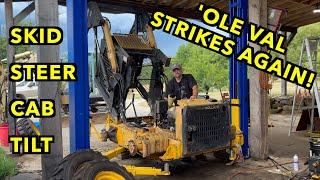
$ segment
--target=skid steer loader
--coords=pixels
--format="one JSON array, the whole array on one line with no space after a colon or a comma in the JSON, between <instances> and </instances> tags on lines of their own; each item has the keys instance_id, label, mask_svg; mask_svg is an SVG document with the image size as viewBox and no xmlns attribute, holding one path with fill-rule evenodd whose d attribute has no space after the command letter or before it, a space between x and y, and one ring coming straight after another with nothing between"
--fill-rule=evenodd
<instances>
[{"instance_id":1,"label":"skid steer loader","mask_svg":"<svg viewBox=\"0 0 320 180\"><path fill-rule=\"evenodd\" d=\"M217 154L228 153L228 159L235 160L241 152L241 146L243 142L243 136L239 127L239 102L236 98L228 102L213 102L208 99L183 99L178 101L175 107L175 118L171 119L167 116L169 106L164 88L168 82L164 72L164 67L170 65L170 60L162 51L157 48L152 28L148 25L149 17L147 12L136 14L136 18L129 34L112 34L110 28L110 22L102 16L97 4L93 2L88 2L88 28L94 29L97 59L95 81L100 93L107 105L107 114L105 128L98 137L103 141L110 140L118 145L115 149L101 154L92 150L78 151L67 156L56 170L54 179L133 179L133 175L170 175L171 163L191 156L217 152ZM138 116L134 106L135 116L130 118L126 117L126 99L131 89L136 89L143 99L147 101L151 111L150 116ZM108 160L125 153L131 156L138 156L142 158L150 158L163 162L163 167L159 168L153 167L138 167L130 165L120 166ZM104 38L98 43L97 32L97 27L102 27ZM145 72L147 68L149 73Z\"/></svg>"}]
</instances>

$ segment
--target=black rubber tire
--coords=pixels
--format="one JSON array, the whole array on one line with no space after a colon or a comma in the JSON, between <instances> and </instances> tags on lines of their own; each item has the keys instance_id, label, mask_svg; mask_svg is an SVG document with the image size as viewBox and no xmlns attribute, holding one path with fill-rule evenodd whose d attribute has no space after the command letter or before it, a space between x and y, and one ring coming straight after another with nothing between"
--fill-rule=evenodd
<instances>
[{"instance_id":1,"label":"black rubber tire","mask_svg":"<svg viewBox=\"0 0 320 180\"><path fill-rule=\"evenodd\" d=\"M215 151L214 154L215 158L216 158L225 162L230 162L229 157L229 153L225 150L218 150L220 151Z\"/></svg>"},{"instance_id":2,"label":"black rubber tire","mask_svg":"<svg viewBox=\"0 0 320 180\"><path fill-rule=\"evenodd\" d=\"M80 168L78 168L77 172L76 172L74 177L73 180L94 180L97 174L102 171L112 171L120 175L126 180L134 180L134 178L132 174L127 171L124 167L120 166L117 163L113 162L108 161L110 160L105 159L104 160L96 161L90 161L82 164Z\"/></svg>"},{"instance_id":3,"label":"black rubber tire","mask_svg":"<svg viewBox=\"0 0 320 180\"><path fill-rule=\"evenodd\" d=\"M101 160L106 158L99 152L98 152L91 150L82 150L74 153L70 154L67 156L60 162L58 167L54 170L52 180L70 180L73 178L76 171L81 165L82 164L88 161Z\"/></svg>"},{"instance_id":4,"label":"black rubber tire","mask_svg":"<svg viewBox=\"0 0 320 180\"><path fill-rule=\"evenodd\" d=\"M16 125L17 129L17 133L18 131L19 135L24 136L33 136L37 135L36 132L32 129L31 124L32 123L33 125L33 121L27 118L23 118L18 120Z\"/></svg>"}]
</instances>

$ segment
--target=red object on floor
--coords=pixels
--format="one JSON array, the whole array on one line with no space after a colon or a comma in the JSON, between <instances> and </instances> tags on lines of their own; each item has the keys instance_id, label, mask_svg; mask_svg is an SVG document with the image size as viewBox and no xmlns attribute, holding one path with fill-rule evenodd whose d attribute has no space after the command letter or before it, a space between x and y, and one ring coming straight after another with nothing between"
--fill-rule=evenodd
<instances>
[{"instance_id":1,"label":"red object on floor","mask_svg":"<svg viewBox=\"0 0 320 180\"><path fill-rule=\"evenodd\" d=\"M8 139L9 127L7 123L5 124L0 124L0 146L4 146L7 147L9 146L8 141Z\"/></svg>"}]
</instances>

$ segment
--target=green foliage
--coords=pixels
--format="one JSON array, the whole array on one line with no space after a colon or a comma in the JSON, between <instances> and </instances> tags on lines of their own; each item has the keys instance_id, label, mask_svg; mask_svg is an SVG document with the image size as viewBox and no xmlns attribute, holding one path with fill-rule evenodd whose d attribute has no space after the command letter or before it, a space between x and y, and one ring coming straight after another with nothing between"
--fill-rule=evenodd
<instances>
[{"instance_id":1,"label":"green foliage","mask_svg":"<svg viewBox=\"0 0 320 180\"><path fill-rule=\"evenodd\" d=\"M7 47L7 40L5 36L4 35L0 35L0 59L2 59L6 58L7 54L6 55L7 51L6 49ZM15 54L23 53L24 52L30 50L30 46L26 45L18 45L20 46L15 46ZM32 22L30 21L24 21L18 24L20 26L32 26Z\"/></svg>"},{"instance_id":2,"label":"green foliage","mask_svg":"<svg viewBox=\"0 0 320 180\"><path fill-rule=\"evenodd\" d=\"M16 170L16 165L14 161L10 158L5 155L5 151L0 147L0 179L5 179L5 177L9 176L13 176L15 174Z\"/></svg>"},{"instance_id":3,"label":"green foliage","mask_svg":"<svg viewBox=\"0 0 320 180\"><path fill-rule=\"evenodd\" d=\"M299 28L298 31L298 32L295 37L292 41L288 48L288 59L293 62L298 63L300 55L302 42L304 38L311 36L318 37L320 36L320 23L317 23L309 25Z\"/></svg>"},{"instance_id":4,"label":"green foliage","mask_svg":"<svg viewBox=\"0 0 320 180\"><path fill-rule=\"evenodd\" d=\"M190 43L185 44L187 45L181 45L178 50L176 56L172 59L171 64L178 63L182 65L183 69L183 73L188 74L192 74L196 79L201 91L204 91L206 85L213 89L226 88L228 85L228 59L225 57L206 49ZM167 67L166 72L167 75L170 79L172 76L171 69Z\"/></svg>"},{"instance_id":5,"label":"green foliage","mask_svg":"<svg viewBox=\"0 0 320 180\"><path fill-rule=\"evenodd\" d=\"M287 60L294 63L298 64L299 63L301 50L302 45L302 41L307 37L313 36L314 37L319 37L320 35L320 23L314 23L316 24L312 24L305 26L299 28L297 33L293 40L291 42L288 48L287 55ZM306 53L304 53L303 58L303 62L302 66L309 68L307 61ZM320 65L320 53L318 53L318 63L317 67ZM272 53L273 57L274 56L282 57L280 55L276 53ZM317 69L319 74L320 70L319 67Z\"/></svg>"}]
</instances>

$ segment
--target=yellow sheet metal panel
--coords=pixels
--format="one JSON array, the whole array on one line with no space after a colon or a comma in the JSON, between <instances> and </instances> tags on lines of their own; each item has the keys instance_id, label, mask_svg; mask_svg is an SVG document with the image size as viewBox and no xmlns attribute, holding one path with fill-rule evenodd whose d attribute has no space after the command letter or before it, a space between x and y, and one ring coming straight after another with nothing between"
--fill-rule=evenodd
<instances>
[{"instance_id":1,"label":"yellow sheet metal panel","mask_svg":"<svg viewBox=\"0 0 320 180\"><path fill-rule=\"evenodd\" d=\"M216 103L212 102L211 102L205 99L180 99L182 100L178 100L178 105L182 108L186 106L192 106L207 105L211 105Z\"/></svg>"},{"instance_id":2,"label":"yellow sheet metal panel","mask_svg":"<svg viewBox=\"0 0 320 180\"><path fill-rule=\"evenodd\" d=\"M175 127L176 136L175 137L176 140L182 141L183 137L183 127L182 112L182 107L178 106L176 108L176 112Z\"/></svg>"}]
</instances>

